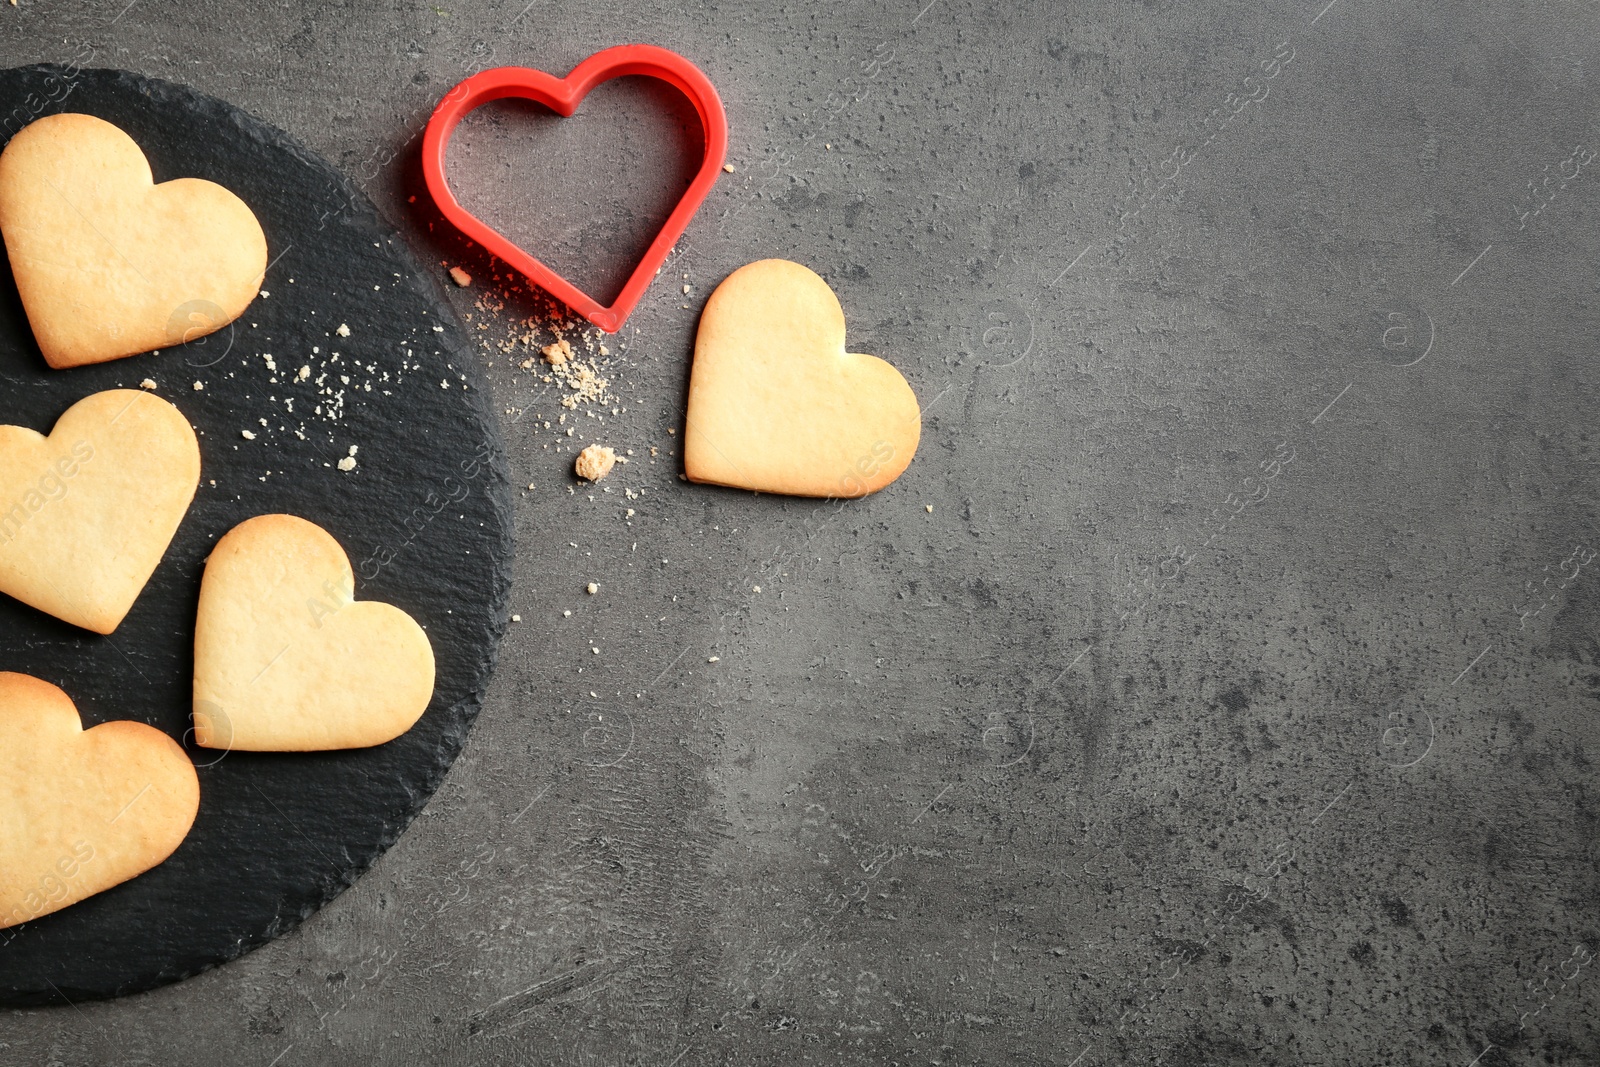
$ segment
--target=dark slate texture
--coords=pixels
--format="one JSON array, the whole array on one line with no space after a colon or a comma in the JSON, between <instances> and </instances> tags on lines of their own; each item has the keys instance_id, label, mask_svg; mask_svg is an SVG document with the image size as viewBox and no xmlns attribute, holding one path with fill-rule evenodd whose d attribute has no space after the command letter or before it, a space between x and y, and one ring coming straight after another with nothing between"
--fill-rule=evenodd
<instances>
[{"instance_id":1,"label":"dark slate texture","mask_svg":"<svg viewBox=\"0 0 1600 1067\"><path fill-rule=\"evenodd\" d=\"M0 999L14 1003L112 996L150 988L213 967L288 931L355 881L393 843L427 802L462 747L479 708L505 624L512 546L505 457L480 374L456 315L406 245L339 173L287 135L227 104L174 84L124 72L41 66L0 72L0 98L93 114L119 125L144 147L157 181L183 176L219 181L249 203L263 225L272 259L263 296L231 328L181 347L86 368L50 370L33 341L7 265L0 273L0 421L47 431L64 409L91 392L153 381L196 427L202 455L201 487L167 554L121 627L109 637L90 634L0 597L0 666L59 684L76 702L87 727L112 719L140 720L188 743L193 624L204 560L216 539L249 516L288 511L320 524L344 545L357 572L357 598L395 603L425 625L437 659L436 695L420 722L400 739L372 749L318 754L222 753L188 746L201 774L201 807L190 834L170 860L135 880L0 935ZM352 444L359 448L355 470L336 468ZM301 365L313 368L308 381L289 381Z\"/></svg>"}]
</instances>

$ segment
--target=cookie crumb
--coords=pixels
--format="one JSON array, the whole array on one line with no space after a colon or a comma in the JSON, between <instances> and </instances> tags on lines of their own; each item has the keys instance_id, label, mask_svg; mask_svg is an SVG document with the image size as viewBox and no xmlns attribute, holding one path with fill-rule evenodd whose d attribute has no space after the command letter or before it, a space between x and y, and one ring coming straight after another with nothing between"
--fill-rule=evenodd
<instances>
[{"instance_id":1,"label":"cookie crumb","mask_svg":"<svg viewBox=\"0 0 1600 1067\"><path fill-rule=\"evenodd\" d=\"M542 348L541 352L547 362L554 366L559 366L566 363L572 358L573 354L570 344L566 339L562 338L555 342Z\"/></svg>"},{"instance_id":2,"label":"cookie crumb","mask_svg":"<svg viewBox=\"0 0 1600 1067\"><path fill-rule=\"evenodd\" d=\"M587 594L594 595L598 593L599 587L597 583L593 582L589 582L586 587Z\"/></svg>"},{"instance_id":3,"label":"cookie crumb","mask_svg":"<svg viewBox=\"0 0 1600 1067\"><path fill-rule=\"evenodd\" d=\"M707 661L709 663L716 663L720 661L720 657L714 656L710 656Z\"/></svg>"},{"instance_id":4,"label":"cookie crumb","mask_svg":"<svg viewBox=\"0 0 1600 1067\"><path fill-rule=\"evenodd\" d=\"M727 173L735 173L736 169L734 165L730 163L725 163L722 169Z\"/></svg>"},{"instance_id":5,"label":"cookie crumb","mask_svg":"<svg viewBox=\"0 0 1600 1067\"><path fill-rule=\"evenodd\" d=\"M669 427L667 431L668 435L676 435L676 427Z\"/></svg>"},{"instance_id":6,"label":"cookie crumb","mask_svg":"<svg viewBox=\"0 0 1600 1067\"><path fill-rule=\"evenodd\" d=\"M682 287L682 293L687 294L691 292L691 286L685 283Z\"/></svg>"},{"instance_id":7,"label":"cookie crumb","mask_svg":"<svg viewBox=\"0 0 1600 1067\"><path fill-rule=\"evenodd\" d=\"M575 463L575 472L579 477L592 482L597 482L609 474L616 462L615 451L609 447L597 445L588 445L578 456Z\"/></svg>"},{"instance_id":8,"label":"cookie crumb","mask_svg":"<svg viewBox=\"0 0 1600 1067\"><path fill-rule=\"evenodd\" d=\"M932 505L925 505L925 511L931 514L934 510Z\"/></svg>"},{"instance_id":9,"label":"cookie crumb","mask_svg":"<svg viewBox=\"0 0 1600 1067\"><path fill-rule=\"evenodd\" d=\"M761 586L755 585L753 588L753 592L758 594L762 592Z\"/></svg>"},{"instance_id":10,"label":"cookie crumb","mask_svg":"<svg viewBox=\"0 0 1600 1067\"><path fill-rule=\"evenodd\" d=\"M297 373L297 379L302 381L310 378L311 371L308 365L303 365Z\"/></svg>"},{"instance_id":11,"label":"cookie crumb","mask_svg":"<svg viewBox=\"0 0 1600 1067\"><path fill-rule=\"evenodd\" d=\"M269 291L262 289L259 294L261 298L269 298L271 293L267 292Z\"/></svg>"},{"instance_id":12,"label":"cookie crumb","mask_svg":"<svg viewBox=\"0 0 1600 1067\"><path fill-rule=\"evenodd\" d=\"M634 517L635 513L635 509L630 508L626 510L625 518L630 518Z\"/></svg>"},{"instance_id":13,"label":"cookie crumb","mask_svg":"<svg viewBox=\"0 0 1600 1067\"><path fill-rule=\"evenodd\" d=\"M563 617L569 617L573 614L570 609L563 611Z\"/></svg>"},{"instance_id":14,"label":"cookie crumb","mask_svg":"<svg viewBox=\"0 0 1600 1067\"><path fill-rule=\"evenodd\" d=\"M257 435L253 432L249 430L241 430L241 436L246 440L255 440Z\"/></svg>"},{"instance_id":15,"label":"cookie crumb","mask_svg":"<svg viewBox=\"0 0 1600 1067\"><path fill-rule=\"evenodd\" d=\"M472 281L472 277L469 273L458 266L452 266L449 271L450 276L459 287L466 287L470 285Z\"/></svg>"},{"instance_id":16,"label":"cookie crumb","mask_svg":"<svg viewBox=\"0 0 1600 1067\"><path fill-rule=\"evenodd\" d=\"M194 391L204 391L204 384L200 381L196 380L193 384Z\"/></svg>"},{"instance_id":17,"label":"cookie crumb","mask_svg":"<svg viewBox=\"0 0 1600 1067\"><path fill-rule=\"evenodd\" d=\"M147 378L140 382L140 388L148 390L154 390L157 388L157 384L153 379Z\"/></svg>"},{"instance_id":18,"label":"cookie crumb","mask_svg":"<svg viewBox=\"0 0 1600 1067\"><path fill-rule=\"evenodd\" d=\"M347 338L352 334L347 324L342 324L336 329L335 333L340 337Z\"/></svg>"},{"instance_id":19,"label":"cookie crumb","mask_svg":"<svg viewBox=\"0 0 1600 1067\"><path fill-rule=\"evenodd\" d=\"M337 464L338 469L345 472L353 470L357 465L357 460L352 456L347 456L340 459Z\"/></svg>"},{"instance_id":20,"label":"cookie crumb","mask_svg":"<svg viewBox=\"0 0 1600 1067\"><path fill-rule=\"evenodd\" d=\"M522 622L520 614L513 614L511 617L511 621L514 623L518 623Z\"/></svg>"}]
</instances>

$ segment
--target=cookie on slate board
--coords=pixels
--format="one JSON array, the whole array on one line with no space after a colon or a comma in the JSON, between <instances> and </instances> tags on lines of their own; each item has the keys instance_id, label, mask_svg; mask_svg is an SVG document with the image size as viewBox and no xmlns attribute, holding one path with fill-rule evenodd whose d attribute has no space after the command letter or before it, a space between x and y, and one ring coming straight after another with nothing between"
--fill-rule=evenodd
<instances>
[{"instance_id":1,"label":"cookie on slate board","mask_svg":"<svg viewBox=\"0 0 1600 1067\"><path fill-rule=\"evenodd\" d=\"M726 278L708 300L699 325L690 384L684 448L685 473L691 481L800 496L857 498L887 486L909 466L920 440L920 409L911 388L894 366L875 356L845 352L845 318L837 298L824 280L800 264L773 258L746 265Z\"/></svg>"},{"instance_id":2,"label":"cookie on slate board","mask_svg":"<svg viewBox=\"0 0 1600 1067\"><path fill-rule=\"evenodd\" d=\"M51 368L65 368L101 362L182 343L209 334L235 320L258 294L267 264L267 245L262 229L249 207L229 190L204 179L178 178L155 186L147 159L137 144L116 125L88 115L65 113L38 119L15 135L0 155L0 223L16 284L40 349Z\"/></svg>"},{"instance_id":3,"label":"cookie on slate board","mask_svg":"<svg viewBox=\"0 0 1600 1067\"><path fill-rule=\"evenodd\" d=\"M84 398L64 412L48 436L22 426L0 425L0 591L81 628L104 634L112 633L126 615L163 556L196 492L201 469L197 437L184 415L168 401L138 390L107 390Z\"/></svg>"},{"instance_id":4,"label":"cookie on slate board","mask_svg":"<svg viewBox=\"0 0 1600 1067\"><path fill-rule=\"evenodd\" d=\"M195 636L194 707L195 740L202 747L248 751L312 751L368 747L386 742L408 731L426 709L433 693L435 662L428 635L405 611L386 603L354 600L354 577L346 552L330 534L306 519L282 514L253 517L230 530L212 550L203 575Z\"/></svg>"},{"instance_id":5,"label":"cookie on slate board","mask_svg":"<svg viewBox=\"0 0 1600 1067\"><path fill-rule=\"evenodd\" d=\"M194 766L178 744L160 730L134 721L112 721L84 731L74 702L58 687L29 675L5 672L0 673L0 858L0 928L15 926L58 910L138 876L166 860L185 839L199 809L199 782Z\"/></svg>"}]
</instances>

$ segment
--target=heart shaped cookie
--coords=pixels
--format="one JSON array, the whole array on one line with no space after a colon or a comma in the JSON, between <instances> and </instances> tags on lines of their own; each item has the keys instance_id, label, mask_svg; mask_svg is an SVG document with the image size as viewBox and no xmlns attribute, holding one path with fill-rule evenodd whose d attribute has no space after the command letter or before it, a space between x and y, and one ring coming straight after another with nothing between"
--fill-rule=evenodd
<instances>
[{"instance_id":1,"label":"heart shaped cookie","mask_svg":"<svg viewBox=\"0 0 1600 1067\"><path fill-rule=\"evenodd\" d=\"M110 389L77 402L62 415L48 437L21 426L0 425L0 591L79 627L108 635L120 624L163 556L197 489L201 461L195 433L179 409L148 392Z\"/></svg>"},{"instance_id":2,"label":"heart shaped cookie","mask_svg":"<svg viewBox=\"0 0 1600 1067\"><path fill-rule=\"evenodd\" d=\"M195 636L194 719L196 743L204 747L251 751L311 751L365 747L384 743L406 732L425 711L434 690L434 656L426 633L407 613L387 603L354 601L354 576L346 553L330 534L307 520L291 515L264 515L245 521L227 533L212 550L203 575Z\"/></svg>"},{"instance_id":3,"label":"heart shaped cookie","mask_svg":"<svg viewBox=\"0 0 1600 1067\"><path fill-rule=\"evenodd\" d=\"M133 878L163 862L185 838L199 809L199 785L195 768L180 746L160 730L132 721L112 721L85 731L73 701L58 687L26 674L0 672L0 928L13 926L63 908Z\"/></svg>"},{"instance_id":4,"label":"heart shaped cookie","mask_svg":"<svg viewBox=\"0 0 1600 1067\"><path fill-rule=\"evenodd\" d=\"M859 497L883 488L900 475L910 463L920 439L920 410L914 393L896 368L878 357L845 352L845 319L837 298L823 279L799 264L773 258L746 265L729 276L709 298L699 326L689 392L684 449L685 474L692 481L800 496Z\"/></svg>"},{"instance_id":5,"label":"heart shaped cookie","mask_svg":"<svg viewBox=\"0 0 1600 1067\"><path fill-rule=\"evenodd\" d=\"M255 215L237 196L213 182L186 177L154 185L150 166L138 145L117 126L88 115L66 113L41 118L18 132L0 155L0 224L16 283L38 344L49 366L63 368L101 362L178 344L215 331L235 320L258 293L267 264L267 243Z\"/></svg>"}]
</instances>

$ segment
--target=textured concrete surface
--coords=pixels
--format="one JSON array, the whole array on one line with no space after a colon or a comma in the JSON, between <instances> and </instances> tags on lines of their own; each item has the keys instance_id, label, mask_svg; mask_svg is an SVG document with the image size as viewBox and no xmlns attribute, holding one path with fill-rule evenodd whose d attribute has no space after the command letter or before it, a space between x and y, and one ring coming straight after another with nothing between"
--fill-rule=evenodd
<instances>
[{"instance_id":1,"label":"textured concrete surface","mask_svg":"<svg viewBox=\"0 0 1600 1067\"><path fill-rule=\"evenodd\" d=\"M0 8L0 63L83 59L184 81L245 106L346 166L434 259L475 273L458 298L482 331L522 494L515 625L475 737L425 815L362 882L289 936L229 966L147 996L0 1016L0 1064L1235 1064L1591 1064L1600 1062L1595 767L1600 730L1600 569L1595 447L1600 8L1576 0L1103 4L582 4L311 5L23 0ZM596 48L633 39L666 44L702 63L728 104L734 164L603 368L615 401L563 409L515 339L536 310L413 205L416 137L436 97L468 71L509 62L562 71ZM696 488L678 480L675 453L697 306L734 266L773 254L809 263L840 291L854 347L902 366L926 409L923 447L906 477L873 499L842 505ZM601 286L677 177L683 114L644 88L620 86L564 128L504 107L464 128L451 173ZM595 439L635 452L603 493L572 482L572 451Z\"/></svg>"}]
</instances>

